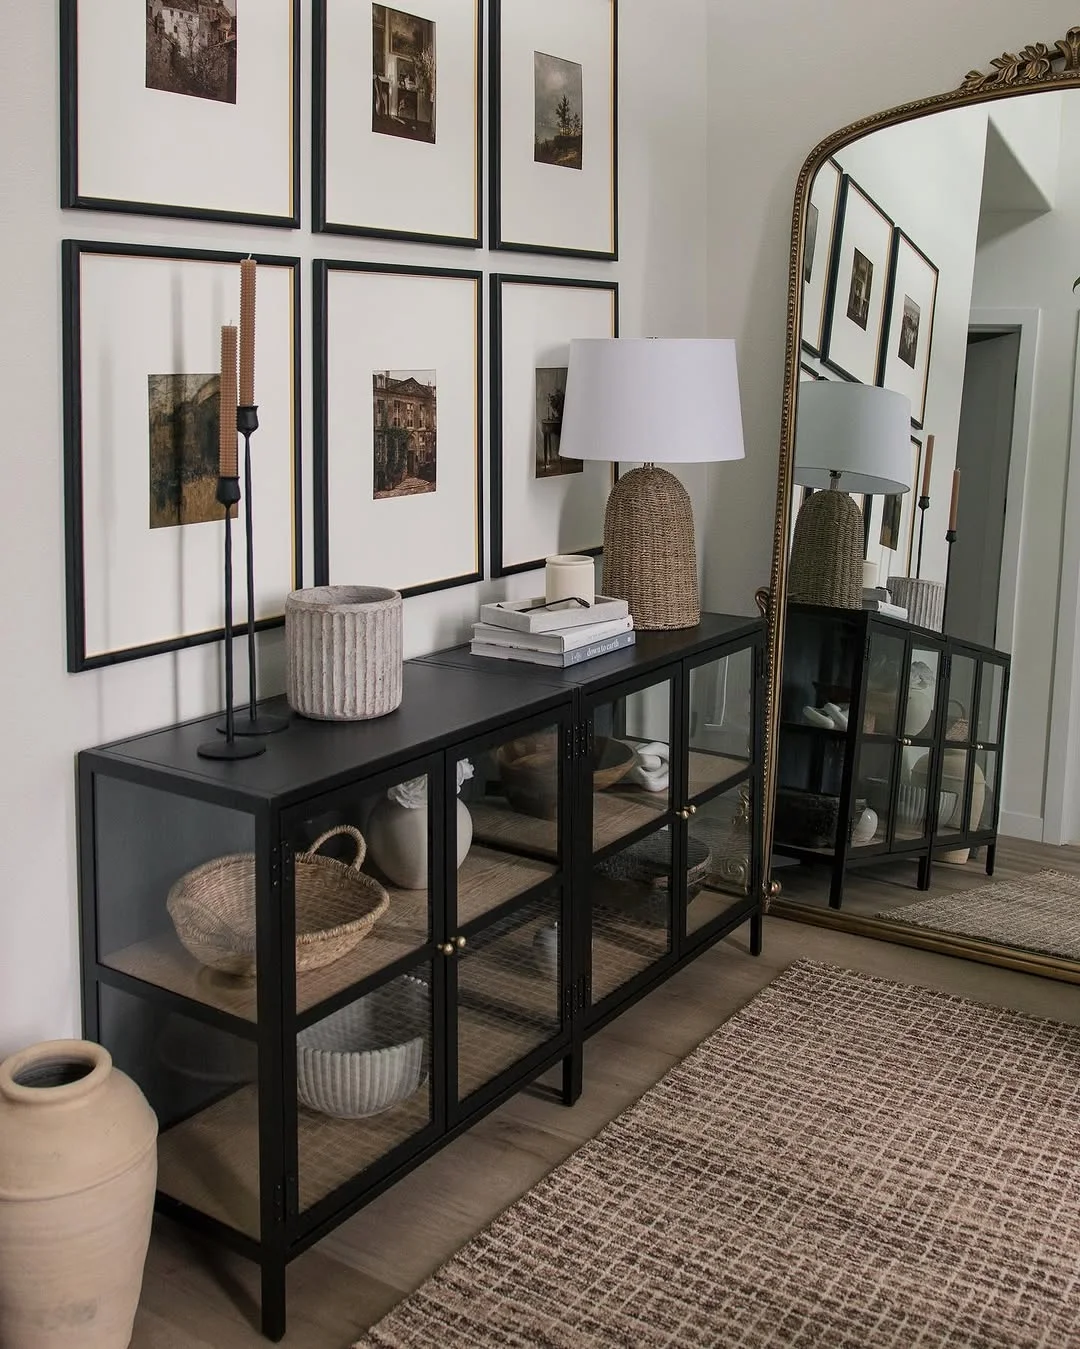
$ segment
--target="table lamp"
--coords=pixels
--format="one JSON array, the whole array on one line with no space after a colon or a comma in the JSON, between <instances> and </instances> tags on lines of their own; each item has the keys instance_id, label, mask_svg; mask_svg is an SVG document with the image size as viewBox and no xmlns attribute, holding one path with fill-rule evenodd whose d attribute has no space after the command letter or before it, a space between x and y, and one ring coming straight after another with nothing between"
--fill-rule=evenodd
<instances>
[{"instance_id":1,"label":"table lamp","mask_svg":"<svg viewBox=\"0 0 1080 1349\"><path fill-rule=\"evenodd\" d=\"M838 608L862 608L862 567L865 551L865 525L860 509L850 495L901 494L911 490L910 402L906 396L877 387L835 380L801 383L798 394L794 484L815 489L798 512L789 566L789 600Z\"/></svg>"},{"instance_id":2,"label":"table lamp","mask_svg":"<svg viewBox=\"0 0 1080 1349\"><path fill-rule=\"evenodd\" d=\"M604 530L603 593L626 600L637 629L670 630L696 626L701 620L692 504L685 488L661 463L687 464L741 459L745 456L735 346L732 339L606 339L571 340L559 455L576 459L644 463L619 478L608 497Z\"/></svg>"}]
</instances>

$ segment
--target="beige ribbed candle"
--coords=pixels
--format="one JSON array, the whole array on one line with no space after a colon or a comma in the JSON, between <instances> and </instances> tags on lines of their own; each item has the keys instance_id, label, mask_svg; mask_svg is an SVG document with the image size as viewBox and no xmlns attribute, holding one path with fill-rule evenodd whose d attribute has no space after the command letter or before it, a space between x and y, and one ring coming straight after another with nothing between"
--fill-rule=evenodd
<instances>
[{"instance_id":1,"label":"beige ribbed candle","mask_svg":"<svg viewBox=\"0 0 1080 1349\"><path fill-rule=\"evenodd\" d=\"M233 325L224 325L221 330L220 421L219 458L219 477L238 477L237 414L237 328Z\"/></svg>"}]
</instances>

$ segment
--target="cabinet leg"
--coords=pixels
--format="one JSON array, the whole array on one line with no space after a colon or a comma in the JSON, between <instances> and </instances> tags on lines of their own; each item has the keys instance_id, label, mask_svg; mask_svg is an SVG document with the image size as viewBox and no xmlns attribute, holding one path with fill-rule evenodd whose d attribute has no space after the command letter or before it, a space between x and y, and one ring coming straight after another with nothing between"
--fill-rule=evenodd
<instances>
[{"instance_id":1,"label":"cabinet leg","mask_svg":"<svg viewBox=\"0 0 1080 1349\"><path fill-rule=\"evenodd\" d=\"M986 868L986 873L989 877L994 875L996 856L996 842L988 845L987 849Z\"/></svg>"},{"instance_id":2,"label":"cabinet leg","mask_svg":"<svg viewBox=\"0 0 1080 1349\"><path fill-rule=\"evenodd\" d=\"M286 1329L286 1267L283 1260L270 1257L264 1259L261 1268L261 1329L264 1337L276 1343L283 1339Z\"/></svg>"},{"instance_id":3,"label":"cabinet leg","mask_svg":"<svg viewBox=\"0 0 1080 1349\"><path fill-rule=\"evenodd\" d=\"M844 880L844 870L842 866L833 867L829 898L829 906L836 910L841 910Z\"/></svg>"},{"instance_id":4,"label":"cabinet leg","mask_svg":"<svg viewBox=\"0 0 1080 1349\"><path fill-rule=\"evenodd\" d=\"M750 954L755 957L759 957L762 953L763 941L763 915L758 911L750 918Z\"/></svg>"},{"instance_id":5,"label":"cabinet leg","mask_svg":"<svg viewBox=\"0 0 1080 1349\"><path fill-rule=\"evenodd\" d=\"M583 1088L583 1049L582 1045L576 1045L562 1061L562 1103L567 1106L573 1106L581 1096Z\"/></svg>"},{"instance_id":6,"label":"cabinet leg","mask_svg":"<svg viewBox=\"0 0 1080 1349\"><path fill-rule=\"evenodd\" d=\"M931 888L932 866L932 856L928 855L919 861L918 882L918 889L921 891L927 891Z\"/></svg>"}]
</instances>

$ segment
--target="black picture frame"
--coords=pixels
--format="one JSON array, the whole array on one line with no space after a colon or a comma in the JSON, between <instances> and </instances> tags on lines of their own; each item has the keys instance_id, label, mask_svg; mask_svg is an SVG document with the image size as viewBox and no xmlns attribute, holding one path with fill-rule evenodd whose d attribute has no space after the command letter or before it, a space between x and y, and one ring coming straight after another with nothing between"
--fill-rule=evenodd
<instances>
[{"instance_id":1,"label":"black picture frame","mask_svg":"<svg viewBox=\"0 0 1080 1349\"><path fill-rule=\"evenodd\" d=\"M911 422L914 431L924 431L926 403L932 366L937 297L940 280L940 269L904 230L895 227L893 237L889 287L877 376L877 384L909 395L912 409ZM904 378L898 358L893 356L893 335L896 330L896 304L898 285L909 261L924 266L930 281L928 334L923 354L919 359L922 369L921 378L916 378L918 366L913 366L911 382ZM923 296L924 307L928 297Z\"/></svg>"},{"instance_id":2,"label":"black picture frame","mask_svg":"<svg viewBox=\"0 0 1080 1349\"><path fill-rule=\"evenodd\" d=\"M611 133L610 245L606 248L573 247L512 238L504 232L504 214L502 202L502 108L502 6L505 0L488 0L489 16L489 158L490 162L489 227L489 247L495 250L609 261L617 261L619 257L619 0L606 0L611 8Z\"/></svg>"},{"instance_id":3,"label":"black picture frame","mask_svg":"<svg viewBox=\"0 0 1080 1349\"><path fill-rule=\"evenodd\" d=\"M476 292L475 321L475 511L474 566L459 574L413 585L392 585L405 598L447 590L482 581L484 573L483 336L483 273L474 269L444 268L323 258L312 262L314 359L313 512L314 564L316 585L332 584L330 501L331 452L330 447L330 277L335 272L372 275L473 281ZM361 416L368 416L369 406L363 399Z\"/></svg>"},{"instance_id":4,"label":"black picture frame","mask_svg":"<svg viewBox=\"0 0 1080 1349\"><path fill-rule=\"evenodd\" d=\"M355 221L329 219L328 211L328 178L327 157L328 135L328 7L334 0L313 0L312 78L312 228L314 232L478 249L483 245L483 140L484 90L483 67L484 27L483 0L473 0L475 11L475 163L474 226L470 233L451 233L424 229L408 230Z\"/></svg>"},{"instance_id":5,"label":"black picture frame","mask_svg":"<svg viewBox=\"0 0 1080 1349\"><path fill-rule=\"evenodd\" d=\"M802 287L801 348L812 357L820 358L825 345L824 334L830 306L829 286L831 281L834 249L839 232L841 215L841 194L844 172L837 159L830 157L819 169L807 201L807 214L805 234L809 235L812 211L817 210L819 214L813 242L814 254L812 261L815 271L819 261L824 273L820 302L811 308L808 304L807 287L810 281L806 273L807 261L805 255ZM829 198L824 202L815 200L820 184L824 183L823 173L835 178L835 184ZM821 224L820 214L823 208L827 208L824 228ZM808 238L804 238L804 252L812 246Z\"/></svg>"},{"instance_id":6,"label":"black picture frame","mask_svg":"<svg viewBox=\"0 0 1080 1349\"><path fill-rule=\"evenodd\" d=\"M300 59L301 23L301 0L291 0L291 134L289 176L290 209L278 214L234 208L217 208L181 203L150 201L136 198L102 196L84 189L80 179L79 117L80 95L78 23L79 0L60 0L59 19L60 151L60 203L62 208L276 227L295 230L301 228L300 112L301 82Z\"/></svg>"},{"instance_id":7,"label":"black picture frame","mask_svg":"<svg viewBox=\"0 0 1080 1349\"><path fill-rule=\"evenodd\" d=\"M820 357L822 365L850 382L875 384L879 372L892 287L892 274L894 221L851 175L845 173L841 186L825 307L825 320ZM883 233L883 238L877 242L885 245L870 262L884 272L875 289L882 299L872 307L867 296L866 330L868 335L862 357L864 364L861 370L850 369L852 362L844 363L837 340L840 329L837 319L844 279L840 274L845 258L849 228L853 228L853 199L872 216ZM872 322L875 331L868 331Z\"/></svg>"},{"instance_id":8,"label":"black picture frame","mask_svg":"<svg viewBox=\"0 0 1080 1349\"><path fill-rule=\"evenodd\" d=\"M618 281L592 278L576 279L494 273L490 278L490 387L491 409L490 417L491 577L499 578L534 570L544 565L545 556L509 564L503 559L505 526L503 496L504 481L503 458L503 385L505 366L503 350L503 298L505 287L514 285L606 291L612 294L612 337L619 337L620 290ZM603 553L602 543L595 546L575 548L576 552L596 556ZM612 483L618 477L618 465L612 465Z\"/></svg>"},{"instance_id":9,"label":"black picture frame","mask_svg":"<svg viewBox=\"0 0 1080 1349\"><path fill-rule=\"evenodd\" d=\"M292 589L303 586L303 465L301 405L301 305L300 258L268 254L68 239L62 241L62 334L67 670L76 673L203 645L224 639L224 625L165 639L93 654L86 650L86 604L84 472L82 337L83 311L81 287L82 259L87 255L229 264L237 267L244 258L253 257L258 265L292 269L291 299L292 407L292 462L291 489L293 509ZM255 620L256 633L284 625L284 612L273 617ZM236 622L233 630L237 636L248 633L247 622Z\"/></svg>"}]
</instances>

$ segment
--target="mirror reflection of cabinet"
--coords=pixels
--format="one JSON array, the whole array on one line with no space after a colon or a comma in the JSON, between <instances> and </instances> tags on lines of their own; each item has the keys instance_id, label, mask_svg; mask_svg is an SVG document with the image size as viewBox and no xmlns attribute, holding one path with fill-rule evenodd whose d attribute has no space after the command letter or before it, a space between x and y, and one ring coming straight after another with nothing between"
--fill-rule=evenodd
<instances>
[{"instance_id":1,"label":"mirror reflection of cabinet","mask_svg":"<svg viewBox=\"0 0 1080 1349\"><path fill-rule=\"evenodd\" d=\"M830 906L840 908L847 867L881 857L903 857L919 863L917 886L929 889L934 850L990 843L990 870L1004 720L1008 659L869 612L792 604L788 609L784 672L781 690L778 779L773 850L777 856L831 867Z\"/></svg>"}]
</instances>

